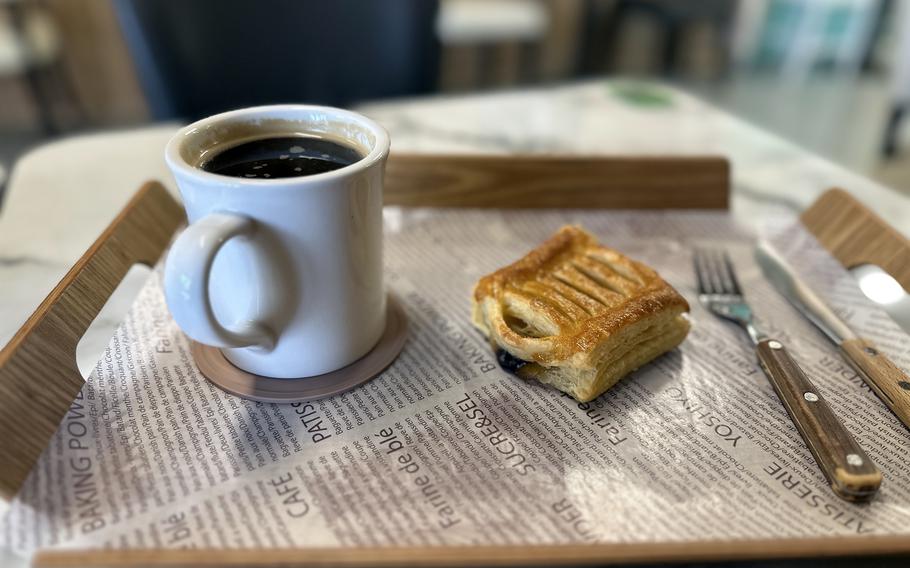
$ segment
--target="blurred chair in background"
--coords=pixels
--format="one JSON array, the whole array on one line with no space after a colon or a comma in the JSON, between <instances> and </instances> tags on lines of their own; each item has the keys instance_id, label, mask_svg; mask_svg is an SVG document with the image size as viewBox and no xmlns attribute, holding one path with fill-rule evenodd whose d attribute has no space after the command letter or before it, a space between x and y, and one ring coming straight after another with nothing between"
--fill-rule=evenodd
<instances>
[{"instance_id":1,"label":"blurred chair in background","mask_svg":"<svg viewBox=\"0 0 910 568\"><path fill-rule=\"evenodd\" d=\"M61 64L61 41L55 24L40 2L19 0L0 0L0 76L20 77L27 87L35 108L40 127L45 135L52 135L60 131L54 110L61 104L81 116L81 107L72 85Z\"/></svg>"},{"instance_id":2,"label":"blurred chair in background","mask_svg":"<svg viewBox=\"0 0 910 568\"><path fill-rule=\"evenodd\" d=\"M62 106L82 118L82 107L61 61L61 41L55 23L39 2L19 0L0 0L0 78L10 78L21 81L26 88L29 102L33 108L42 135L49 136L57 133L61 130L56 111ZM9 164L0 163L0 198L2 198L7 177L6 171ZM9 158L9 150L4 143L4 161Z\"/></svg>"},{"instance_id":3,"label":"blurred chair in background","mask_svg":"<svg viewBox=\"0 0 910 568\"><path fill-rule=\"evenodd\" d=\"M899 154L900 146L900 131L910 104L910 6L903 4L897 12L895 19L899 35L893 59L890 108L881 146L881 154L884 158L893 159Z\"/></svg>"},{"instance_id":4,"label":"blurred chair in background","mask_svg":"<svg viewBox=\"0 0 910 568\"><path fill-rule=\"evenodd\" d=\"M635 20L647 20L656 28L660 46L654 52L658 59L657 71L666 76L678 75L682 72L679 55L686 52L684 45L687 36L695 27L709 28L715 59L713 75L722 76L728 70L731 53L731 30L738 2L734 0L704 0L689 2L674 0L618 0L608 3L592 0L587 0L584 14L585 30L583 42L579 53L578 70L581 75L622 72L622 55L626 49L623 43L625 29Z\"/></svg>"},{"instance_id":5,"label":"blurred chair in background","mask_svg":"<svg viewBox=\"0 0 910 568\"><path fill-rule=\"evenodd\" d=\"M539 50L550 25L550 17L546 6L539 0L442 0L436 24L436 31L443 48L440 82L442 90L463 90L530 82L538 77L540 64Z\"/></svg>"},{"instance_id":6,"label":"blurred chair in background","mask_svg":"<svg viewBox=\"0 0 910 568\"><path fill-rule=\"evenodd\" d=\"M385 0L381 2L298 0L222 0L214 2L166 2L158 0L113 0L154 119L193 119L233 108L267 103L304 102L345 106L361 100L428 93L436 89L439 49L433 26L439 5L433 0Z\"/></svg>"}]
</instances>

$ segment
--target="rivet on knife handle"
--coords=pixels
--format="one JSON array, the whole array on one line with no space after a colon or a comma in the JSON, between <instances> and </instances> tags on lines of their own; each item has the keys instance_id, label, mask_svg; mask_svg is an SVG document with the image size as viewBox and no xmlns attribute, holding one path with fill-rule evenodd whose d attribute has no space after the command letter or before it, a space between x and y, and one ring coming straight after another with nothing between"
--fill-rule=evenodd
<instances>
[{"instance_id":1,"label":"rivet on knife handle","mask_svg":"<svg viewBox=\"0 0 910 568\"><path fill-rule=\"evenodd\" d=\"M910 378L882 353L870 342L861 338L843 340L840 346L843 353L847 359L865 381L886 404L905 426L910 428Z\"/></svg>"},{"instance_id":2,"label":"rivet on knife handle","mask_svg":"<svg viewBox=\"0 0 910 568\"><path fill-rule=\"evenodd\" d=\"M844 499L852 501L866 501L874 497L881 484L882 476L879 470L838 419L818 391L781 343L774 339L764 339L757 344L757 353L761 365L831 486L833 491Z\"/></svg>"}]
</instances>

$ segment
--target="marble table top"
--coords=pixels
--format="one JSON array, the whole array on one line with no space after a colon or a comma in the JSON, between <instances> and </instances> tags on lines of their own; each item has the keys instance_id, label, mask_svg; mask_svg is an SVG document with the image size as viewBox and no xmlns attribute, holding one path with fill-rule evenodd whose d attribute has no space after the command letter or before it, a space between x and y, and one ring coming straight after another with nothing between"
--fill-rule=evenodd
<instances>
[{"instance_id":1,"label":"marble table top","mask_svg":"<svg viewBox=\"0 0 910 568\"><path fill-rule=\"evenodd\" d=\"M910 199L845 169L671 87L650 84L646 97L630 97L623 84L600 80L554 87L529 89L456 97L433 97L363 105L358 109L382 123L391 132L393 151L481 153L679 154L721 154L731 159L733 176L732 215L751 226L782 208L800 211L831 185L845 187L905 234L910 232ZM178 125L164 124L128 131L113 131L74 137L44 145L23 156L14 167L0 218L0 346L6 343L34 309L146 179L160 179L176 194L176 187L163 161L163 147ZM101 348L132 297L117 297L98 319L110 318L99 342Z\"/></svg>"}]
</instances>

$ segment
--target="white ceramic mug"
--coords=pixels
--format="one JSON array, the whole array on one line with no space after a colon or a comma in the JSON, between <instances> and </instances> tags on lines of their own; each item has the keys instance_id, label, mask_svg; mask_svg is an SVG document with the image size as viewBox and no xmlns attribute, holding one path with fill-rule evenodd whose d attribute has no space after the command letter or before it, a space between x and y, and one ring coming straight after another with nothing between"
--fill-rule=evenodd
<instances>
[{"instance_id":1,"label":"white ceramic mug","mask_svg":"<svg viewBox=\"0 0 910 568\"><path fill-rule=\"evenodd\" d=\"M275 105L231 111L204 119L181 129L167 145L165 156L180 189L190 224L173 245L166 262L164 284L169 309L179 326L195 341L221 348L227 359L243 370L273 378L311 377L340 369L368 353L384 332L386 305L382 267L382 182L390 137L377 123L350 111L318 106ZM301 177L266 179L245 179L206 172L200 165L218 151L252 139L298 134L316 135L357 148L364 158L334 171Z\"/></svg>"}]
</instances>

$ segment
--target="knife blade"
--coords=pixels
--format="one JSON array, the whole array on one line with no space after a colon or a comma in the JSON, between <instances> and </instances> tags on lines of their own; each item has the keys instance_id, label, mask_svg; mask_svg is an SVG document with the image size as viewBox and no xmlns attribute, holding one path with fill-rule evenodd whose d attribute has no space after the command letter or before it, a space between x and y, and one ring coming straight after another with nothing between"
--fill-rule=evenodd
<instances>
[{"instance_id":1,"label":"knife blade","mask_svg":"<svg viewBox=\"0 0 910 568\"><path fill-rule=\"evenodd\" d=\"M755 256L766 277L792 305L823 332L838 347L842 355L851 365L857 373L905 426L910 430L910 378L870 341L857 335L817 294L802 281L790 265L765 241L756 246Z\"/></svg>"}]
</instances>

